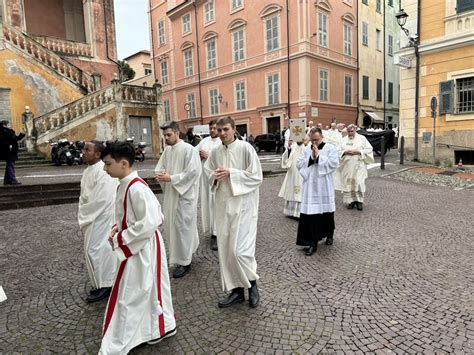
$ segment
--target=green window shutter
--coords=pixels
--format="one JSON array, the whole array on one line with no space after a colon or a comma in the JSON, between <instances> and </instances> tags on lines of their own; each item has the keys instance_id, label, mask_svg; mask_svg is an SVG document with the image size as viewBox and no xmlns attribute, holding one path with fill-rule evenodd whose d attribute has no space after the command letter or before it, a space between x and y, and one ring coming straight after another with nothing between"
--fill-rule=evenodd
<instances>
[{"instance_id":1,"label":"green window shutter","mask_svg":"<svg viewBox=\"0 0 474 355\"><path fill-rule=\"evenodd\" d=\"M454 82L455 81L452 80L448 81L440 82L440 103L439 110L440 114L452 113L453 111L453 96Z\"/></svg>"},{"instance_id":2,"label":"green window shutter","mask_svg":"<svg viewBox=\"0 0 474 355\"><path fill-rule=\"evenodd\" d=\"M474 10L474 0L457 0L457 5L456 9L457 13L460 13L472 10Z\"/></svg>"}]
</instances>

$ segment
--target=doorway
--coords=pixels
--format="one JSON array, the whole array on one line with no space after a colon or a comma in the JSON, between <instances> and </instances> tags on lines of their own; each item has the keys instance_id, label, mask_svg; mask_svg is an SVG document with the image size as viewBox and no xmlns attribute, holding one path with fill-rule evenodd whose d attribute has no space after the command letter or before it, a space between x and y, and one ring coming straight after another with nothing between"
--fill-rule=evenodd
<instances>
[{"instance_id":1,"label":"doorway","mask_svg":"<svg viewBox=\"0 0 474 355\"><path fill-rule=\"evenodd\" d=\"M240 135L242 137L247 136L247 124L237 124L236 126L236 130Z\"/></svg>"},{"instance_id":2,"label":"doorway","mask_svg":"<svg viewBox=\"0 0 474 355\"><path fill-rule=\"evenodd\" d=\"M153 151L152 138L152 121L151 117L147 117L129 116L129 137L134 137L134 143L145 142L147 145L147 151L151 152Z\"/></svg>"},{"instance_id":3,"label":"doorway","mask_svg":"<svg viewBox=\"0 0 474 355\"><path fill-rule=\"evenodd\" d=\"M271 133L273 134L280 130L280 116L274 116L272 117L268 117L266 118L267 126L267 133Z\"/></svg>"}]
</instances>

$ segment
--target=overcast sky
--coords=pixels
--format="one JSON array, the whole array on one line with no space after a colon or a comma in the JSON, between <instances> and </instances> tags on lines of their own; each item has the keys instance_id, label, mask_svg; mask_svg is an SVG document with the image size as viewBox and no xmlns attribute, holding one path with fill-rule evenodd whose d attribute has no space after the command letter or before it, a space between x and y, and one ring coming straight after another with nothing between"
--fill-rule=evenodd
<instances>
[{"instance_id":1,"label":"overcast sky","mask_svg":"<svg viewBox=\"0 0 474 355\"><path fill-rule=\"evenodd\" d=\"M148 20L148 0L115 0L114 3L116 27L117 48L118 52L118 58L122 59L143 49L149 50L150 46Z\"/></svg>"}]
</instances>

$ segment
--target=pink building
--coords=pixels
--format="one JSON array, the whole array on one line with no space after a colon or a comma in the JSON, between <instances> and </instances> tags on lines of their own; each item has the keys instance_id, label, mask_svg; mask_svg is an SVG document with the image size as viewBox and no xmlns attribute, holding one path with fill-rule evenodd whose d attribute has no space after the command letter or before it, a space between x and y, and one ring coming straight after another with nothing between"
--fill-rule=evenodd
<instances>
[{"instance_id":1,"label":"pink building","mask_svg":"<svg viewBox=\"0 0 474 355\"><path fill-rule=\"evenodd\" d=\"M229 115L235 119L240 133L256 135L279 130L288 125L287 114L293 118L302 118L326 125L335 119L339 122L357 122L357 0L332 1L328 0L310 1L262 0L200 0L174 1L150 0L150 14L153 66L156 77L163 86L163 99L165 119L182 122L183 129L199 124L206 124L210 119Z\"/></svg>"}]
</instances>

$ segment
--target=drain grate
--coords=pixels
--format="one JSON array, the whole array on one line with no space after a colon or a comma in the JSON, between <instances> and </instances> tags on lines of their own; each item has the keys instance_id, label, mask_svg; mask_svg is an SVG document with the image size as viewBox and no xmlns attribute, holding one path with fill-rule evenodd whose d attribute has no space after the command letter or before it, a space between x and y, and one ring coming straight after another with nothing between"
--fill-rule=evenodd
<instances>
[{"instance_id":1,"label":"drain grate","mask_svg":"<svg viewBox=\"0 0 474 355\"><path fill-rule=\"evenodd\" d=\"M443 175L452 176L458 173L459 172L453 171L442 171L437 174Z\"/></svg>"}]
</instances>

